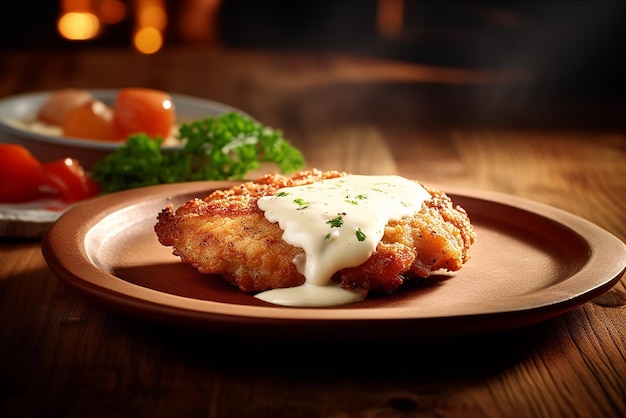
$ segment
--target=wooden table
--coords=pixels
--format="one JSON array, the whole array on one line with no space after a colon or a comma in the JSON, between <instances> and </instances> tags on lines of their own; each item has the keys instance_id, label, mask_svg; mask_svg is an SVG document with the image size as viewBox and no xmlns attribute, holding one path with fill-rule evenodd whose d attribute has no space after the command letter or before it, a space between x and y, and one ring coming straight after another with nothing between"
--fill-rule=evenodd
<instances>
[{"instance_id":1,"label":"wooden table","mask_svg":"<svg viewBox=\"0 0 626 418\"><path fill-rule=\"evenodd\" d=\"M0 416L131 417L199 416L344 417L431 416L500 417L626 417L626 294L624 279L605 295L566 314L535 325L494 334L396 342L262 341L173 328L129 317L100 306L58 280L48 268L41 254L39 240L5 238L0 241ZM533 80L535 75L514 71L471 71L437 68L358 57L329 55L285 54L275 52L183 49L142 56L129 51L103 50L74 53L17 53L0 55L0 96L65 87L116 88L127 86L146 86L216 100L243 109L268 125L282 129L289 140L304 152L308 166L367 174L396 173L428 183L486 189L521 196L561 208L593 222L626 242L626 136L623 107L596 102L550 100Z\"/></svg>"}]
</instances>

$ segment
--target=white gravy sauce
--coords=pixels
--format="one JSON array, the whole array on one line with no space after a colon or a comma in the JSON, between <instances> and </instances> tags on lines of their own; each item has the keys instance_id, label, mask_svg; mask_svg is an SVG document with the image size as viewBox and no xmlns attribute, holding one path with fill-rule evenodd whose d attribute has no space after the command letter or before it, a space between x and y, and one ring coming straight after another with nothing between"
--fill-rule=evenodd
<instances>
[{"instance_id":1,"label":"white gravy sauce","mask_svg":"<svg viewBox=\"0 0 626 418\"><path fill-rule=\"evenodd\" d=\"M262 197L258 202L259 207L270 222L277 222L283 231L283 239L289 244L304 250L304 254L297 256L293 261L299 271L305 278L305 284L297 287L270 290L257 294L257 298L271 303L288 306L333 306L356 302L365 298L365 292L357 290L352 291L343 289L331 282L331 276L341 269L359 266L369 258L382 238L385 225L391 220L398 220L419 211L424 201L430 199L430 194L417 183L399 176L379 176L349 175L301 186L282 188L273 196Z\"/></svg>"}]
</instances>

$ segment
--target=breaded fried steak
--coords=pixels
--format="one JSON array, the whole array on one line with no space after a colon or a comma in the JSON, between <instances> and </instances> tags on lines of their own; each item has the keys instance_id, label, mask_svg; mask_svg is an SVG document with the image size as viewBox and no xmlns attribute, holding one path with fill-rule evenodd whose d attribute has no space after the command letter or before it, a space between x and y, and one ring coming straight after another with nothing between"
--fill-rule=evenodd
<instances>
[{"instance_id":1,"label":"breaded fried steak","mask_svg":"<svg viewBox=\"0 0 626 418\"><path fill-rule=\"evenodd\" d=\"M217 190L204 199L192 199L175 210L170 204L159 213L155 230L161 244L173 247L173 253L203 273L217 273L244 292L258 292L270 289L294 287L305 284L323 285L328 281L339 283L343 289L358 289L365 293L374 291L393 292L409 277L427 277L435 270L457 271L469 258L468 250L476 238L466 211L455 205L444 193L397 176L354 176L332 171L309 170L289 177L272 174L227 190Z\"/></svg>"}]
</instances>

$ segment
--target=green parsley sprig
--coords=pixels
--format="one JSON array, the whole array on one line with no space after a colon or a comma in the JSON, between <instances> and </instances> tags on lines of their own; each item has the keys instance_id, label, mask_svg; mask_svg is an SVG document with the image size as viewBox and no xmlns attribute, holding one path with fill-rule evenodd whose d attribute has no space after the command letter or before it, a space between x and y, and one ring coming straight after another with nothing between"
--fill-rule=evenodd
<instances>
[{"instance_id":1,"label":"green parsley sprig","mask_svg":"<svg viewBox=\"0 0 626 418\"><path fill-rule=\"evenodd\" d=\"M133 135L119 148L96 163L91 175L105 193L159 184L204 180L242 180L248 171L257 169L261 162L275 162L283 173L288 173L304 167L304 161L302 153L285 140L281 131L265 126L250 118L238 113L231 112L216 117L183 124L179 127L179 137L184 144L182 148L173 150L165 150L161 148L162 138L152 138L144 134Z\"/></svg>"}]
</instances>

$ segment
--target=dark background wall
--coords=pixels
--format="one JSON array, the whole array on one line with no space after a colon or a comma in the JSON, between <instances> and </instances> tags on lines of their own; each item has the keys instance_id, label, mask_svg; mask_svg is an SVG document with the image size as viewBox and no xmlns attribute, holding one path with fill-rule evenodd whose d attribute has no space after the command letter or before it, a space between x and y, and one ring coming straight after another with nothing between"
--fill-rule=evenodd
<instances>
[{"instance_id":1,"label":"dark background wall","mask_svg":"<svg viewBox=\"0 0 626 418\"><path fill-rule=\"evenodd\" d=\"M550 94L564 98L587 98L624 101L626 95L624 46L626 42L626 2L618 1L404 1L404 19L401 32L393 37L384 37L376 28L377 0L221 0L214 23L219 45L246 48L269 48L287 50L344 52L397 59L426 64L466 68L519 68L532 70L541 76L536 88L550 88ZM56 33L56 20L60 12L59 2L50 0L6 1L0 8L0 50L30 49L67 50L108 47L129 47L133 23L130 17L105 31L98 39L87 42L68 42ZM188 1L165 0L171 24L166 28L166 47L188 43L182 36L178 19ZM131 12L133 2L127 2Z\"/></svg>"}]
</instances>

